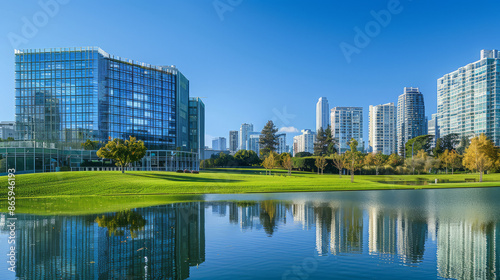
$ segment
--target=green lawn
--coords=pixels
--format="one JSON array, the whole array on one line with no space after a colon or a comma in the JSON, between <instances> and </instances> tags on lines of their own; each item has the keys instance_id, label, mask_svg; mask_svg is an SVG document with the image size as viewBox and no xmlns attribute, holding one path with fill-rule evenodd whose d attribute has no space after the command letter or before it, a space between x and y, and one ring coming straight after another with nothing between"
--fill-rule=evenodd
<instances>
[{"instance_id":1,"label":"green lawn","mask_svg":"<svg viewBox=\"0 0 500 280\"><path fill-rule=\"evenodd\" d=\"M100 213L120 210L126 208L144 207L194 199L192 195L208 193L244 193L267 192L322 191L355 190L406 189L435 188L483 187L500 186L500 174L484 175L484 183L464 183L465 178L478 178L478 174L402 175L355 175L355 183L350 183L350 177L331 174L320 175L303 172L294 172L292 176L287 176L285 171L274 172L275 176L266 176L263 169L218 169L203 171L199 174L189 174L166 172L128 172L124 174L117 172L65 172L34 174L16 175L16 191L17 211L25 213L37 213L41 212L65 214ZM437 178L450 181L445 183L422 185L403 185L382 183L382 181L416 181L420 180L433 181ZM7 177L2 175L0 182L4 189L0 194L0 211L6 211Z\"/></svg>"}]
</instances>

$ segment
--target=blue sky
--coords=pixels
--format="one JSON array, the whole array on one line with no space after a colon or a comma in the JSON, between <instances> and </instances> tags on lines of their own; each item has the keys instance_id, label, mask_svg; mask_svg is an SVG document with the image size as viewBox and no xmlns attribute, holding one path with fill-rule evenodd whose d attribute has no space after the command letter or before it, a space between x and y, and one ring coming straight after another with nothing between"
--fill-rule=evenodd
<instances>
[{"instance_id":1,"label":"blue sky","mask_svg":"<svg viewBox=\"0 0 500 280\"><path fill-rule=\"evenodd\" d=\"M207 141L216 136L228 137L228 131L238 129L242 122L252 123L259 131L269 118L275 120L278 127L291 126L299 130L315 127L315 105L319 97L327 96L331 106L362 106L365 111L365 140L368 135L368 106L396 101L405 86L420 88L425 97L427 116L436 112L436 80L443 75L478 59L481 49L500 49L500 39L498 35L500 2L493 1L368 0L364 1L230 0L87 1L69 0L41 0L42 3L58 1L58 10L43 19L44 10L37 1L2 1L0 12L0 87L1 104L0 120L14 120L14 46L9 38L16 35L26 38L16 45L20 48L33 48L97 46L114 55L158 65L176 65L190 80L191 96L205 96ZM361 42L349 62L339 46L344 42L355 47L356 27L364 31L367 26L372 36L369 42ZM33 15L41 24L27 39L23 34L24 19L33 22ZM392 16L376 29L372 11L378 14L383 9Z\"/></svg>"}]
</instances>

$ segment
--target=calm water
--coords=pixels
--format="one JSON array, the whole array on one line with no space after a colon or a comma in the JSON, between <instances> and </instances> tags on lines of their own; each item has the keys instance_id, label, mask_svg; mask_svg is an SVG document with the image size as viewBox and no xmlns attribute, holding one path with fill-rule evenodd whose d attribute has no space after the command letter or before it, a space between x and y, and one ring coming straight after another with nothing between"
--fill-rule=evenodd
<instances>
[{"instance_id":1,"label":"calm water","mask_svg":"<svg viewBox=\"0 0 500 280\"><path fill-rule=\"evenodd\" d=\"M205 195L204 200L145 208L100 215L74 216L52 216L18 215L17 242L17 266L15 274L7 271L7 231L4 214L0 225L1 279L123 279L348 279L359 278L382 279L427 279L444 278L467 279L500 279L500 188L477 189L303 193L235 195Z\"/></svg>"}]
</instances>

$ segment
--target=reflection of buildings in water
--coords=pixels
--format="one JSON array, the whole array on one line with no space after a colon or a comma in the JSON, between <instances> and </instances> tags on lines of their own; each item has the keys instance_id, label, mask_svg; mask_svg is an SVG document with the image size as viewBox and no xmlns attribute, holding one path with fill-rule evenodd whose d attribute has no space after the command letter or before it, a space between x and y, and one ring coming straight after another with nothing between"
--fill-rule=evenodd
<instances>
[{"instance_id":1,"label":"reflection of buildings in water","mask_svg":"<svg viewBox=\"0 0 500 280\"><path fill-rule=\"evenodd\" d=\"M19 260L16 272L17 276L22 279L65 279L77 277L83 279L126 279L130 277L161 279L185 279L189 277L189 267L200 264L205 261L205 220L203 203L195 202L172 205L168 205L136 210L146 221L146 226L137 232L137 237L132 239L126 229L123 236L108 235L108 228L99 228L93 216L53 217L44 217L29 215L19 217L17 231Z\"/></svg>"},{"instance_id":2,"label":"reflection of buildings in water","mask_svg":"<svg viewBox=\"0 0 500 280\"><path fill-rule=\"evenodd\" d=\"M333 212L332 214L333 209L329 207L315 207L314 210L316 222L316 249L319 255L328 255L328 249L330 233L331 229L332 218Z\"/></svg>"},{"instance_id":3,"label":"reflection of buildings in water","mask_svg":"<svg viewBox=\"0 0 500 280\"><path fill-rule=\"evenodd\" d=\"M222 217L225 217L227 212L227 205L224 203L216 203L212 204L212 212L213 214L217 214Z\"/></svg>"},{"instance_id":4,"label":"reflection of buildings in water","mask_svg":"<svg viewBox=\"0 0 500 280\"><path fill-rule=\"evenodd\" d=\"M417 215L413 216L409 213L405 212L398 212L396 224L397 244L397 248L398 254L404 263L409 263L413 264L421 262L423 258L427 233L427 224L425 220L421 220Z\"/></svg>"},{"instance_id":5,"label":"reflection of buildings in water","mask_svg":"<svg viewBox=\"0 0 500 280\"><path fill-rule=\"evenodd\" d=\"M370 253L391 254L393 255L396 254L396 214L389 212L384 212L379 209L375 207L371 207L368 211L369 217L369 245L368 243Z\"/></svg>"},{"instance_id":6,"label":"reflection of buildings in water","mask_svg":"<svg viewBox=\"0 0 500 280\"><path fill-rule=\"evenodd\" d=\"M238 214L238 206L234 203L230 203L229 206L229 222L232 224L238 224L239 219Z\"/></svg>"},{"instance_id":7,"label":"reflection of buildings in water","mask_svg":"<svg viewBox=\"0 0 500 280\"><path fill-rule=\"evenodd\" d=\"M467 221L449 222L441 221L438 228L437 257L438 272L439 276L444 278L465 279L498 279L500 276L498 271L499 243L499 227L492 222L488 223L476 223Z\"/></svg>"},{"instance_id":8,"label":"reflection of buildings in water","mask_svg":"<svg viewBox=\"0 0 500 280\"><path fill-rule=\"evenodd\" d=\"M230 222L233 221L240 221L240 227L243 231L255 229L259 230L263 228L269 235L273 234L279 224L286 224L286 215L287 209L285 203L268 200L250 204L245 202L229 203L230 215ZM235 214L231 216L231 211ZM235 216L237 212L239 216Z\"/></svg>"},{"instance_id":9,"label":"reflection of buildings in water","mask_svg":"<svg viewBox=\"0 0 500 280\"><path fill-rule=\"evenodd\" d=\"M334 212L332 216L331 228L330 249L332 254L349 253L362 253L363 243L363 211L359 208L353 206L349 207L343 207Z\"/></svg>"},{"instance_id":10,"label":"reflection of buildings in water","mask_svg":"<svg viewBox=\"0 0 500 280\"><path fill-rule=\"evenodd\" d=\"M313 208L309 205L304 202L305 203L297 204L293 204L292 207L292 211L293 221L302 224L302 228L306 230L310 229L314 223L315 219Z\"/></svg>"}]
</instances>

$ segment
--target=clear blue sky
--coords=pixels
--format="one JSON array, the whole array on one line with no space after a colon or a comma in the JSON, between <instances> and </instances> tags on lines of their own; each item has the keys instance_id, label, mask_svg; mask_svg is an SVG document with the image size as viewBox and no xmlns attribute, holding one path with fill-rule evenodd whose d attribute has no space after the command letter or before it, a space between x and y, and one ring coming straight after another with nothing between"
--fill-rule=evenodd
<instances>
[{"instance_id":1,"label":"clear blue sky","mask_svg":"<svg viewBox=\"0 0 500 280\"><path fill-rule=\"evenodd\" d=\"M59 9L43 24L43 9L36 0L19 1L3 1L0 5L0 95L2 99L0 114L0 120L14 120L14 48L9 39L9 34L23 35L24 17L32 23L34 14L42 25L32 37L20 42L18 48L97 46L114 55L158 65L176 65L190 80L191 96L202 96L206 105L206 131L208 140L216 136L228 137L228 131L238 129L242 122L253 123L257 130L261 129L267 120L274 119L279 127L292 126L298 130L315 127L315 105L319 97L327 96L331 106L362 106L365 111L365 139L368 133L368 106L396 101L405 86L420 88L425 97L427 115L436 112L436 79L479 58L480 49L500 49L500 39L498 35L500 2L496 1L458 1L402 0L393 11L390 21L378 30L372 28L373 38L353 55L349 64L339 46L343 42L354 45L355 27L363 29L373 20L372 11L387 10L393 1L365 0L361 1L277 0L182 0L128 1L60 0ZM219 11L213 6L219 4ZM279 117L285 113L290 116Z\"/></svg>"}]
</instances>

